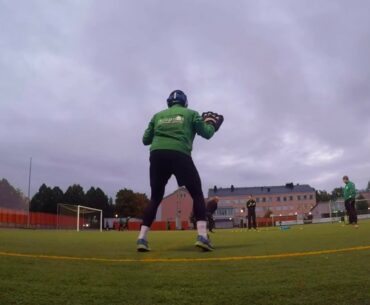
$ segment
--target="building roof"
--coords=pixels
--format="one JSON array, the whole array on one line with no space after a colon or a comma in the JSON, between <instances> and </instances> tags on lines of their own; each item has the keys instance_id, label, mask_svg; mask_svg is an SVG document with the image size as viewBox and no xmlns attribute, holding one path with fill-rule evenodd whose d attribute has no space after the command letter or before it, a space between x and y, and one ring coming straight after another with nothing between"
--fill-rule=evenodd
<instances>
[{"instance_id":1,"label":"building roof","mask_svg":"<svg viewBox=\"0 0 370 305\"><path fill-rule=\"evenodd\" d=\"M176 194L180 191L182 191L188 193L189 193L187 189L185 188L187 187L182 186L180 188L179 186L176 190L169 194L165 196L164 196L162 200L164 200Z\"/></svg>"},{"instance_id":2,"label":"building roof","mask_svg":"<svg viewBox=\"0 0 370 305\"><path fill-rule=\"evenodd\" d=\"M370 198L370 191L361 191L360 194L361 195L366 199L369 200Z\"/></svg>"},{"instance_id":3,"label":"building roof","mask_svg":"<svg viewBox=\"0 0 370 305\"><path fill-rule=\"evenodd\" d=\"M271 186L249 187L242 187L218 188L216 192L215 192L214 188L208 190L208 197L217 196L221 197L236 196L247 196L252 194L253 196L264 195L271 195L293 193L304 193L313 192L316 190L307 184L300 185L300 184L287 183L286 185L280 186Z\"/></svg>"}]
</instances>

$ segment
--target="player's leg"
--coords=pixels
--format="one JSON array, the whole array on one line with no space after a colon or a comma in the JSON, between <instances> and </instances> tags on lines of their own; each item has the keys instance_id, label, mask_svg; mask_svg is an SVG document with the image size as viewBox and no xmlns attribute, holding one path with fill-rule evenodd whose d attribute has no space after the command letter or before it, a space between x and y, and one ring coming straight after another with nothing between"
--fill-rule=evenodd
<instances>
[{"instance_id":1,"label":"player's leg","mask_svg":"<svg viewBox=\"0 0 370 305\"><path fill-rule=\"evenodd\" d=\"M357 225L357 213L355 204L355 200L351 200L350 204L351 210L350 210L351 212L352 224Z\"/></svg>"},{"instance_id":2,"label":"player's leg","mask_svg":"<svg viewBox=\"0 0 370 305\"><path fill-rule=\"evenodd\" d=\"M346 213L348 221L348 224L351 224L351 209L350 202L349 200L345 200L345 205Z\"/></svg>"},{"instance_id":3,"label":"player's leg","mask_svg":"<svg viewBox=\"0 0 370 305\"><path fill-rule=\"evenodd\" d=\"M192 197L193 201L193 206L194 216L197 222L198 238L196 245L208 251L213 250L213 246L210 244L207 233L206 210L205 202L203 193L202 188L201 180L199 174L191 157L184 154L179 153L177 157L177 162L173 164L174 173L180 186L185 186L189 192Z\"/></svg>"},{"instance_id":4,"label":"player's leg","mask_svg":"<svg viewBox=\"0 0 370 305\"><path fill-rule=\"evenodd\" d=\"M252 219L251 210L252 209L248 208L248 229L249 231L252 227Z\"/></svg>"},{"instance_id":5,"label":"player's leg","mask_svg":"<svg viewBox=\"0 0 370 305\"><path fill-rule=\"evenodd\" d=\"M213 231L215 228L215 221L213 217L213 216L212 214L210 218L211 222L210 220L211 224L211 226L212 230L209 230L213 233L215 232Z\"/></svg>"},{"instance_id":6,"label":"player's leg","mask_svg":"<svg viewBox=\"0 0 370 305\"><path fill-rule=\"evenodd\" d=\"M346 205L347 215L348 213L349 224L353 224L354 219L353 218L353 212L352 201L350 200L346 200L345 205Z\"/></svg>"},{"instance_id":7,"label":"player's leg","mask_svg":"<svg viewBox=\"0 0 370 305\"><path fill-rule=\"evenodd\" d=\"M213 230L215 227L215 223L213 217L214 216L210 213L207 213L207 217L208 223L209 232L215 233L213 231Z\"/></svg>"},{"instance_id":8,"label":"player's leg","mask_svg":"<svg viewBox=\"0 0 370 305\"><path fill-rule=\"evenodd\" d=\"M253 228L256 229L257 229L256 219L256 215L255 208L253 208L252 213Z\"/></svg>"},{"instance_id":9,"label":"player's leg","mask_svg":"<svg viewBox=\"0 0 370 305\"><path fill-rule=\"evenodd\" d=\"M165 151L158 150L151 153L150 160L150 175L151 197L149 204L144 211L143 222L138 239L137 246L138 251L144 252L150 250L148 246L147 238L147 234L156 216L157 210L163 198L165 190L165 187L171 175L171 169Z\"/></svg>"}]
</instances>

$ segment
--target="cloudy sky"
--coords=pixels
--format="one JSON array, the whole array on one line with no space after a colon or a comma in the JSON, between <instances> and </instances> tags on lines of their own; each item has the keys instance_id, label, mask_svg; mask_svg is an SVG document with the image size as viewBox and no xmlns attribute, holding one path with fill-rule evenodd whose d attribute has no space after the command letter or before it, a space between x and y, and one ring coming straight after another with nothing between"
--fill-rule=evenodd
<instances>
[{"instance_id":1,"label":"cloudy sky","mask_svg":"<svg viewBox=\"0 0 370 305\"><path fill-rule=\"evenodd\" d=\"M357 0L257 1L186 0L98 1L56 1L0 0L0 175L27 193L29 157L33 156L32 194L44 183L64 189L75 182L85 187L99 186L111 195L124 186L149 194L148 171L148 148L141 144L142 134L153 114L165 108L167 95L174 89L182 89L187 93L190 107L200 112L211 110L224 114L226 123L211 141L196 138L193 156L202 177L204 190L214 186L254 186L283 184L287 182L308 183L316 188L329 190L341 184L341 177L347 173L359 188L364 188L370 178L370 41L370 2ZM173 191L176 183L172 180L166 192Z\"/></svg>"}]
</instances>

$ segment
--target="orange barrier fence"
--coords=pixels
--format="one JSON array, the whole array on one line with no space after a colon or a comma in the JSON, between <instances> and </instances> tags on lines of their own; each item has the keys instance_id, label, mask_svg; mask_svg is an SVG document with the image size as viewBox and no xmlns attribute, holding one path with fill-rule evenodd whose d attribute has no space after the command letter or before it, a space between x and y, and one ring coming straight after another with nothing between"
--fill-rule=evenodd
<instances>
[{"instance_id":1,"label":"orange barrier fence","mask_svg":"<svg viewBox=\"0 0 370 305\"><path fill-rule=\"evenodd\" d=\"M280 222L281 221L295 221L297 218L297 216L293 215L288 215L284 216L276 216L269 218L257 218L257 225L258 227L262 227L273 226L275 222L275 224Z\"/></svg>"},{"instance_id":2,"label":"orange barrier fence","mask_svg":"<svg viewBox=\"0 0 370 305\"><path fill-rule=\"evenodd\" d=\"M154 221L151 227L151 230L157 231L172 230L176 230L176 222L170 221L172 222L162 221ZM131 231L139 231L142 223L138 221L131 221L128 223L128 227L127 229ZM189 223L186 221L182 221L181 225L181 229L184 230L188 230L189 228ZM119 222L114 222L112 227L116 230L120 230L120 226Z\"/></svg>"},{"instance_id":3,"label":"orange barrier fence","mask_svg":"<svg viewBox=\"0 0 370 305\"><path fill-rule=\"evenodd\" d=\"M64 229L76 229L76 217L60 215L59 217L55 214L36 212L29 212L29 224L31 228L57 229L55 228ZM0 227L18 227L20 228L28 226L28 213L24 211L20 211L0 208ZM152 224L151 230L176 230L176 222L157 221ZM130 221L128 224L128 230L140 231L141 222L135 221ZM187 221L182 221L181 226L182 230L186 230L189 229L189 225ZM80 217L80 227L85 225L86 220ZM118 230L120 227L119 223L114 224L114 228Z\"/></svg>"},{"instance_id":4,"label":"orange barrier fence","mask_svg":"<svg viewBox=\"0 0 370 305\"><path fill-rule=\"evenodd\" d=\"M67 229L76 227L76 217L70 216L63 216L63 215L58 218L56 214L52 214L39 212L30 212L28 220L28 213L24 211L20 211L0 208L0 226L5 227L27 227L29 222L30 227L35 228L54 228ZM84 223L84 219L80 218L80 223L81 227Z\"/></svg>"}]
</instances>

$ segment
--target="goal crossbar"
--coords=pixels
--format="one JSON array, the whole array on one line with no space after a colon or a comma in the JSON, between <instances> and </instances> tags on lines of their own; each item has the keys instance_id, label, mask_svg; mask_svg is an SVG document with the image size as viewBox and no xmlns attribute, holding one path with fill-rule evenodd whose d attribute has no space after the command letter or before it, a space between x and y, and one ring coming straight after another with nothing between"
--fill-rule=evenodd
<instances>
[{"instance_id":1,"label":"goal crossbar","mask_svg":"<svg viewBox=\"0 0 370 305\"><path fill-rule=\"evenodd\" d=\"M59 203L58 206L58 219L59 217L59 212L61 207L67 210L72 212L77 213L76 220L76 230L80 232L80 219L81 211L82 209L82 214L86 214L97 213L97 211L100 215L100 220L99 224L100 230L102 233L103 225L103 217L102 210L82 205L78 205L68 204Z\"/></svg>"}]
</instances>

